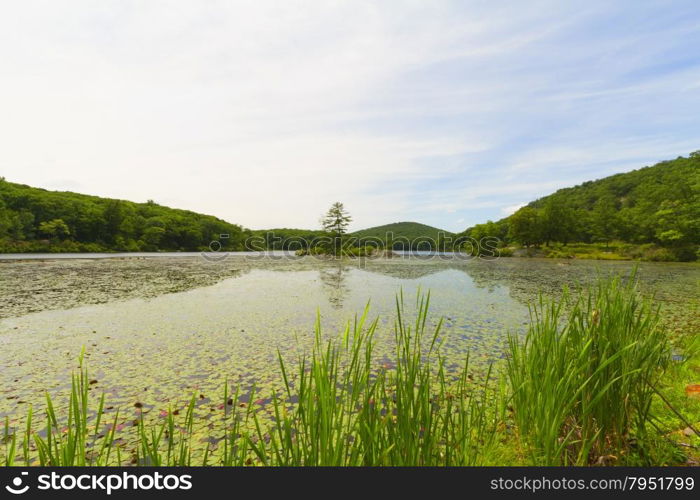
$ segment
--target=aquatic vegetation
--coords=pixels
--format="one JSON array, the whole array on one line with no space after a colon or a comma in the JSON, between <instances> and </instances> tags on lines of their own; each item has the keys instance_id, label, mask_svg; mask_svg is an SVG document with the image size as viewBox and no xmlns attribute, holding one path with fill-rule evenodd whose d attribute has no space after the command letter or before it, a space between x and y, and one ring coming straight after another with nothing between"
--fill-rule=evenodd
<instances>
[{"instance_id":1,"label":"aquatic vegetation","mask_svg":"<svg viewBox=\"0 0 700 500\"><path fill-rule=\"evenodd\" d=\"M81 358L79 373L73 377L67 418L58 417L51 398L47 396L44 438L29 417L21 439L17 430L5 429L5 462L47 465L101 465L131 463L141 465L189 465L198 464L243 465L474 465L486 462L503 414L500 387L487 379L477 384L472 382L467 362L459 375L449 374L439 353L441 322L428 333L429 294L418 298L414 317L409 320L402 296L397 301L397 316L395 324L395 356L391 363L376 366L373 339L379 320L368 321L369 307L335 339L324 341L319 318L316 323L314 345L310 355L299 357L295 370L279 355L279 367L284 383L284 390L267 395L252 391L243 403L239 389L231 395L226 387L220 410L224 415L221 421L211 424L206 442L214 445L200 449L195 446L196 395L181 416L170 410L163 423L146 423L142 416L129 431L119 424L118 412L104 431L100 427L106 415L103 395L95 412L90 410L88 392L91 380ZM22 449L21 459L15 452L19 442ZM264 417L267 410L272 412L272 419Z\"/></svg>"},{"instance_id":2,"label":"aquatic vegetation","mask_svg":"<svg viewBox=\"0 0 700 500\"><path fill-rule=\"evenodd\" d=\"M266 443L266 436L258 433L253 449L262 463L280 465L472 465L481 464L487 456L501 415L492 404L497 397L487 377L482 388L473 386L468 379L468 362L456 379L447 374L439 352L440 323L432 332L425 331L430 299L428 295L419 297L414 321L407 321L403 296L397 299L394 364L373 369L373 338L377 323L376 319L365 329L368 310L342 333L340 342L324 343L321 339L320 322L316 322L316 342L309 362L302 358L298 364L297 375L293 382L281 356L280 367L284 377L287 401L297 399L299 404L291 411L287 411L284 397L274 397L275 418Z\"/></svg>"},{"instance_id":3,"label":"aquatic vegetation","mask_svg":"<svg viewBox=\"0 0 700 500\"><path fill-rule=\"evenodd\" d=\"M512 404L519 431L529 450L533 463L547 465L585 465L608 457L617 460L633 446L640 446L648 432L654 388L664 368L670 362L670 347L667 334L661 325L657 308L636 293L634 279L624 284L617 278L611 281L602 281L592 290L573 297L565 291L560 301L541 301L533 308L531 325L525 340L511 336L507 372L513 393Z\"/></svg>"},{"instance_id":4,"label":"aquatic vegetation","mask_svg":"<svg viewBox=\"0 0 700 500\"><path fill-rule=\"evenodd\" d=\"M312 347L292 361L278 351L277 365L282 384L273 388L239 387L232 391L225 383L218 405L203 394L193 394L187 406L160 411L157 421L144 416L150 405L140 401L131 404L135 414L128 423L101 396L96 404L90 391L97 379L90 378L81 353L78 373L73 375L68 403L61 412L47 394L44 423L37 423L31 406L23 427L12 427L6 419L0 456L6 465L277 465L300 466L412 465L429 466L511 464L622 464L643 461L655 463L656 417L662 403L672 410L661 418L686 421L661 392L664 370L670 360L669 338L652 303L640 297L631 279L626 285L616 280L601 280L596 287L574 296L566 292L558 302L541 298L532 311L532 321L526 336L511 335L505 362L490 365L483 376L474 377L467 353L460 368L450 364L441 352L447 341L442 320L434 324L429 320L430 294L417 293L415 306L401 294L396 298L392 355L378 359L376 350L379 319L369 320L369 304L340 334L329 339L323 335L320 314L316 320Z\"/></svg>"}]
</instances>

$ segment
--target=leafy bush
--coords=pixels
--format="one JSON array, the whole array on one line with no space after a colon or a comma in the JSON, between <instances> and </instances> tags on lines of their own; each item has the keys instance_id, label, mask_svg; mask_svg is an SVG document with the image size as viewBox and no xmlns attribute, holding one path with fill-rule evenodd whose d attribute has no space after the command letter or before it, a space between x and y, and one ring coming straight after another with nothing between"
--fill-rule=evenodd
<instances>
[{"instance_id":1,"label":"leafy bush","mask_svg":"<svg viewBox=\"0 0 700 500\"><path fill-rule=\"evenodd\" d=\"M658 247L654 247L646 251L643 255L642 259L644 260L656 262L671 262L676 260L676 256L671 249Z\"/></svg>"},{"instance_id":2,"label":"leafy bush","mask_svg":"<svg viewBox=\"0 0 700 500\"><path fill-rule=\"evenodd\" d=\"M499 255L501 257L512 257L514 252L513 248L509 247L503 247L498 249Z\"/></svg>"},{"instance_id":3,"label":"leafy bush","mask_svg":"<svg viewBox=\"0 0 700 500\"><path fill-rule=\"evenodd\" d=\"M692 246L682 246L684 247L674 248L673 253L676 261L687 262L697 260L697 252L700 251L700 248Z\"/></svg>"}]
</instances>

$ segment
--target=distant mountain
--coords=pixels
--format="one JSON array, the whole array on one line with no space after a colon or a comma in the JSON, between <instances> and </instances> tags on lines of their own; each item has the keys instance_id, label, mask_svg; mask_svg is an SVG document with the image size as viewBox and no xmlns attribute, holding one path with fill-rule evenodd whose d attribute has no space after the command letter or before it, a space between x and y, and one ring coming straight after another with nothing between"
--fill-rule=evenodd
<instances>
[{"instance_id":1,"label":"distant mountain","mask_svg":"<svg viewBox=\"0 0 700 500\"><path fill-rule=\"evenodd\" d=\"M414 222L399 222L360 230L347 235L348 239L354 237L361 241L371 239L385 241L388 235L393 235L395 248L409 248L409 242L419 244L421 249L428 249L433 247L433 242L437 243L442 232L443 237L452 235L452 233L430 226ZM253 230L252 234L257 238L263 238L265 248L277 250L304 247L308 244L312 244L316 238L328 238L328 233L321 230L290 228L278 228L276 229ZM372 245L372 240L366 242Z\"/></svg>"},{"instance_id":2,"label":"distant mountain","mask_svg":"<svg viewBox=\"0 0 700 500\"><path fill-rule=\"evenodd\" d=\"M482 236L497 236L506 243L519 243L526 246L543 244L579 242L590 243L616 240L638 244L654 244L667 249L669 257L681 260L695 260L700 242L700 151L688 155L642 168L559 190L552 194L533 201L507 218L474 226L461 233L479 240Z\"/></svg>"},{"instance_id":3,"label":"distant mountain","mask_svg":"<svg viewBox=\"0 0 700 500\"><path fill-rule=\"evenodd\" d=\"M196 251L208 249L212 241L219 240L225 250L244 250L244 239L250 235L249 231L213 216L162 206L152 201L141 203L68 192L52 191L9 182L0 177L0 252L90 252L113 251Z\"/></svg>"},{"instance_id":4,"label":"distant mountain","mask_svg":"<svg viewBox=\"0 0 700 500\"><path fill-rule=\"evenodd\" d=\"M393 236L393 248L408 248L404 242L412 242L411 248L418 246L422 249L433 248L432 241L439 245L444 237L454 235L451 232L416 222L398 222L390 224L368 228L351 233L351 235L361 240L371 238L378 239L382 241L386 240L388 235Z\"/></svg>"}]
</instances>

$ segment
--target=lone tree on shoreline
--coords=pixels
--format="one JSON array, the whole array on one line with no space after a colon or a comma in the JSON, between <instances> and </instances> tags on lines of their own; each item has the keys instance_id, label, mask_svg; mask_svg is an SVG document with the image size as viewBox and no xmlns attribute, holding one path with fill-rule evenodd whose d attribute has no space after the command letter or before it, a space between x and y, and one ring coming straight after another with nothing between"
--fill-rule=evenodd
<instances>
[{"instance_id":1,"label":"lone tree on shoreline","mask_svg":"<svg viewBox=\"0 0 700 500\"><path fill-rule=\"evenodd\" d=\"M343 204L339 202L335 202L330 208L323 218L321 219L321 223L323 230L331 234L333 243L333 250L335 255L338 255L342 246L342 239L347 230L352 218L345 209Z\"/></svg>"}]
</instances>

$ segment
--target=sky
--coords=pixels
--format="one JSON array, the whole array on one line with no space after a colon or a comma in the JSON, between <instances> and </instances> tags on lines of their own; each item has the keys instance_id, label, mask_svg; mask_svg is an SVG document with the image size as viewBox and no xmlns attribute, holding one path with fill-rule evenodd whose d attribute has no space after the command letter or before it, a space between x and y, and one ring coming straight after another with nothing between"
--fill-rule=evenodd
<instances>
[{"instance_id":1,"label":"sky","mask_svg":"<svg viewBox=\"0 0 700 500\"><path fill-rule=\"evenodd\" d=\"M412 220L454 231L506 216L524 204L561 188L685 155L700 148L700 1L685 1L372 1L131 1L25 0L0 4L0 175L12 182L143 202L151 198L160 204L207 213L253 229L280 227L316 228L324 211L335 201L342 201L354 218L352 229Z\"/></svg>"}]
</instances>

